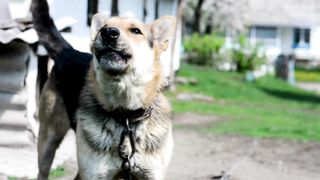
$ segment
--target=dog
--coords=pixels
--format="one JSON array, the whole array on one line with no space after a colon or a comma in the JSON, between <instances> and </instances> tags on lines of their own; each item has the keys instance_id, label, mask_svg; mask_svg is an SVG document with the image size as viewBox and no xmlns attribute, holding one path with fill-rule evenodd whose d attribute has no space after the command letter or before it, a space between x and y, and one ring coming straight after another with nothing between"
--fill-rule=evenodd
<instances>
[{"instance_id":1,"label":"dog","mask_svg":"<svg viewBox=\"0 0 320 180\"><path fill-rule=\"evenodd\" d=\"M150 24L146 25L132 18L111 17L110 18L97 14L92 18L90 47L92 54L83 53L75 50L61 35L57 30L48 12L48 3L44 0L32 0L32 11L35 27L41 42L55 62L53 69L40 95L39 112L40 126L38 144L38 158L39 170L38 179L47 179L55 152L67 131L70 127L76 130L77 153L79 172L77 178L85 180L104 179L164 179L165 173L170 160L173 147L172 130L172 115L170 105L162 93L163 86L166 82L161 70L160 57L162 52L166 50L172 37L175 21L173 17L169 16L162 17Z\"/></svg>"}]
</instances>

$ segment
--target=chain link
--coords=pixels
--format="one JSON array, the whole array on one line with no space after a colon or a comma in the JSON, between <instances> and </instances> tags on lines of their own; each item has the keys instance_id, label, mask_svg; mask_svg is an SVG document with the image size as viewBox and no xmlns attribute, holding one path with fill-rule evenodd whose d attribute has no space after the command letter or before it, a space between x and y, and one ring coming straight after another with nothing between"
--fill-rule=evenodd
<instances>
[{"instance_id":1,"label":"chain link","mask_svg":"<svg viewBox=\"0 0 320 180\"><path fill-rule=\"evenodd\" d=\"M131 180L131 174L130 176L131 166L132 166L130 160L133 156L136 151L135 144L135 139L134 134L132 130L132 124L130 124L129 119L126 119L125 126L125 128L121 134L121 137L119 147L122 145L123 145L125 137L127 136L129 137L130 145L132 150L130 154L131 155L123 155L119 150L120 156L123 161L122 160L122 164L121 168L124 170L125 176L125 180Z\"/></svg>"}]
</instances>

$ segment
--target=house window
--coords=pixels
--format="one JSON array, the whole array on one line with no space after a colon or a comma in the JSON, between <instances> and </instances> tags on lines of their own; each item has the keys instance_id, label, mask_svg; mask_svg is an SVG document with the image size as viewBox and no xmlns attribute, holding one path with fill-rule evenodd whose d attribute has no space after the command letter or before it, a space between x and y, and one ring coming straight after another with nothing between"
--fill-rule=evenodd
<instances>
[{"instance_id":1,"label":"house window","mask_svg":"<svg viewBox=\"0 0 320 180\"><path fill-rule=\"evenodd\" d=\"M259 27L255 27L251 28L250 34L251 38L253 38L256 42L261 43L266 46L276 46L277 44L277 28L275 27L265 27L257 26Z\"/></svg>"},{"instance_id":2,"label":"house window","mask_svg":"<svg viewBox=\"0 0 320 180\"><path fill-rule=\"evenodd\" d=\"M310 29L306 29L296 28L294 30L294 39L293 48L309 48L310 46Z\"/></svg>"}]
</instances>

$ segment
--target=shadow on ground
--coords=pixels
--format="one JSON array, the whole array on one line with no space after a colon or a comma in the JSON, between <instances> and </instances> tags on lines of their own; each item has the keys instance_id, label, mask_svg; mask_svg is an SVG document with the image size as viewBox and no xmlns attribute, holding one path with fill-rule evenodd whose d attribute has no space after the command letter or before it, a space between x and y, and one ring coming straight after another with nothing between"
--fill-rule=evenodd
<instances>
[{"instance_id":1,"label":"shadow on ground","mask_svg":"<svg viewBox=\"0 0 320 180\"><path fill-rule=\"evenodd\" d=\"M320 96L311 94L305 94L293 92L287 91L285 91L273 89L268 88L260 87L261 90L266 93L273 96L284 99L289 100L302 102L315 103L320 103Z\"/></svg>"}]
</instances>

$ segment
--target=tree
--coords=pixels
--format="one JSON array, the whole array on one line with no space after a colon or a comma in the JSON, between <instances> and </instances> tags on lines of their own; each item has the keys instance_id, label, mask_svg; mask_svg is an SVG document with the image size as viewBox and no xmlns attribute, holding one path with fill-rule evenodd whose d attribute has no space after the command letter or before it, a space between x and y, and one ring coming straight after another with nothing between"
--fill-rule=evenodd
<instances>
[{"instance_id":1,"label":"tree","mask_svg":"<svg viewBox=\"0 0 320 180\"><path fill-rule=\"evenodd\" d=\"M248 7L248 0L187 0L186 4L186 8L184 9L183 16L184 21L187 28L191 26L190 30L188 31L192 33L197 32L201 34L206 33L210 33L214 30L225 31L227 30L232 33L240 31L244 28L246 21L246 14Z\"/></svg>"},{"instance_id":2,"label":"tree","mask_svg":"<svg viewBox=\"0 0 320 180\"><path fill-rule=\"evenodd\" d=\"M246 18L246 14L248 7L248 0L207 0L203 7L203 12L205 12L204 18L203 20L205 24L206 30L208 31L210 30L210 26L218 28L218 29L223 31L228 30L232 33L242 31L245 26Z\"/></svg>"},{"instance_id":3,"label":"tree","mask_svg":"<svg viewBox=\"0 0 320 180\"><path fill-rule=\"evenodd\" d=\"M194 12L195 12L194 15L194 23L192 27L192 30L195 32L199 32L200 30L200 24L202 12L201 13L202 9L202 6L204 2L204 0L198 0L198 3L196 4Z\"/></svg>"}]
</instances>

